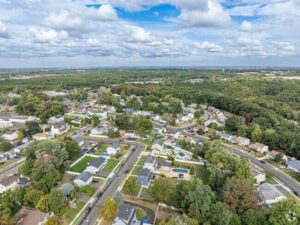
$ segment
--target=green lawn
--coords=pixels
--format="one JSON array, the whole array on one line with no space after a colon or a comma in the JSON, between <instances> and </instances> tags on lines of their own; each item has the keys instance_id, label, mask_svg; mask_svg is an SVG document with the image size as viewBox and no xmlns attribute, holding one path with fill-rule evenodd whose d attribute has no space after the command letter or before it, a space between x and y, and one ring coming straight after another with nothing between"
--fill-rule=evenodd
<instances>
[{"instance_id":1,"label":"green lawn","mask_svg":"<svg viewBox=\"0 0 300 225\"><path fill-rule=\"evenodd\" d=\"M142 156L139 160L137 164L139 166L143 166L146 160L146 156Z\"/></svg>"},{"instance_id":2,"label":"green lawn","mask_svg":"<svg viewBox=\"0 0 300 225\"><path fill-rule=\"evenodd\" d=\"M89 162L90 162L96 158L90 156L86 156L84 157L78 162L73 166L70 169L70 171L79 173L83 172L86 168Z\"/></svg>"},{"instance_id":3,"label":"green lawn","mask_svg":"<svg viewBox=\"0 0 300 225\"><path fill-rule=\"evenodd\" d=\"M133 169L131 174L134 175L139 175L140 172L143 168L143 166L135 166Z\"/></svg>"},{"instance_id":4,"label":"green lawn","mask_svg":"<svg viewBox=\"0 0 300 225\"><path fill-rule=\"evenodd\" d=\"M196 177L202 180L204 184L208 184L209 172L204 166L196 164L190 164L178 162L174 162L174 167L177 167L191 169L193 166L194 168L196 173Z\"/></svg>"},{"instance_id":5,"label":"green lawn","mask_svg":"<svg viewBox=\"0 0 300 225\"><path fill-rule=\"evenodd\" d=\"M84 207L85 203L84 201L77 201L76 203L77 207L75 208L66 207L66 208L62 210L66 212L63 212L64 216L64 219L65 217L67 223L69 223L73 220L80 210Z\"/></svg>"},{"instance_id":6,"label":"green lawn","mask_svg":"<svg viewBox=\"0 0 300 225\"><path fill-rule=\"evenodd\" d=\"M111 173L109 172L112 172L115 167L116 167L119 162L119 160L113 159L109 159L103 170L103 171Z\"/></svg>"}]
</instances>

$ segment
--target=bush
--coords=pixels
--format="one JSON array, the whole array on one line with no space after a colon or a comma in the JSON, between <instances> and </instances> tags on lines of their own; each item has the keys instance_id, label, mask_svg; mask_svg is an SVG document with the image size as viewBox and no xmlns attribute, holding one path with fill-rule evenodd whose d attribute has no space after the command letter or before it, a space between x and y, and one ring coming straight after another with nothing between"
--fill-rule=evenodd
<instances>
[{"instance_id":1,"label":"bush","mask_svg":"<svg viewBox=\"0 0 300 225\"><path fill-rule=\"evenodd\" d=\"M147 212L141 208L137 207L136 208L136 215L139 220L141 220L147 216Z\"/></svg>"},{"instance_id":2,"label":"bush","mask_svg":"<svg viewBox=\"0 0 300 225\"><path fill-rule=\"evenodd\" d=\"M80 188L80 192L81 191L85 193L90 197L93 196L96 191L96 188L92 186L86 185L85 186L81 186Z\"/></svg>"}]
</instances>

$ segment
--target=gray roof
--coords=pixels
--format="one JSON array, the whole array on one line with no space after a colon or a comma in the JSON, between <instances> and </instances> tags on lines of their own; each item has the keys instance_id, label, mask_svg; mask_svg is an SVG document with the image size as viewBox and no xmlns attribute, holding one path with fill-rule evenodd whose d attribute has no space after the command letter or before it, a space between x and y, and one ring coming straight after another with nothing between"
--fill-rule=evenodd
<instances>
[{"instance_id":1,"label":"gray roof","mask_svg":"<svg viewBox=\"0 0 300 225\"><path fill-rule=\"evenodd\" d=\"M146 177L146 178L150 177L151 173L151 170L147 168L144 168L140 171L139 176L140 177Z\"/></svg>"},{"instance_id":2,"label":"gray roof","mask_svg":"<svg viewBox=\"0 0 300 225\"><path fill-rule=\"evenodd\" d=\"M163 145L164 141L163 139L158 139L154 141L153 146L154 144Z\"/></svg>"},{"instance_id":3,"label":"gray roof","mask_svg":"<svg viewBox=\"0 0 300 225\"><path fill-rule=\"evenodd\" d=\"M91 162L90 162L89 166L92 166L96 168L100 168L103 164L104 162L105 164L106 158L102 157L100 157L95 159Z\"/></svg>"},{"instance_id":4,"label":"gray roof","mask_svg":"<svg viewBox=\"0 0 300 225\"><path fill-rule=\"evenodd\" d=\"M120 147L120 144L118 143L113 143L110 147L114 148L115 149L116 149Z\"/></svg>"},{"instance_id":5,"label":"gray roof","mask_svg":"<svg viewBox=\"0 0 300 225\"><path fill-rule=\"evenodd\" d=\"M154 164L155 164L156 160L155 157L148 155L145 161L145 163Z\"/></svg>"},{"instance_id":6,"label":"gray roof","mask_svg":"<svg viewBox=\"0 0 300 225\"><path fill-rule=\"evenodd\" d=\"M119 207L117 216L118 218L127 222L128 222L133 218L131 217L135 214L133 214L135 210L135 209L132 205L128 204L124 204Z\"/></svg>"},{"instance_id":7,"label":"gray roof","mask_svg":"<svg viewBox=\"0 0 300 225\"><path fill-rule=\"evenodd\" d=\"M91 176L92 178L92 175L88 172L84 172L82 173L75 178L81 180L85 182L89 180Z\"/></svg>"},{"instance_id":8,"label":"gray roof","mask_svg":"<svg viewBox=\"0 0 300 225\"><path fill-rule=\"evenodd\" d=\"M300 170L300 161L298 160L293 160L291 161L290 161L287 163L289 167L296 168L294 169Z\"/></svg>"},{"instance_id":9,"label":"gray roof","mask_svg":"<svg viewBox=\"0 0 300 225\"><path fill-rule=\"evenodd\" d=\"M252 176L254 177L258 175L262 174L264 173L259 170L255 168L252 168L250 171Z\"/></svg>"},{"instance_id":10,"label":"gray roof","mask_svg":"<svg viewBox=\"0 0 300 225\"><path fill-rule=\"evenodd\" d=\"M268 200L272 200L282 196L285 196L273 185L268 183L264 183L259 186L259 194L262 199L262 200L266 201Z\"/></svg>"},{"instance_id":11,"label":"gray roof","mask_svg":"<svg viewBox=\"0 0 300 225\"><path fill-rule=\"evenodd\" d=\"M58 189L62 191L65 197L69 195L70 193L74 188L75 187L71 184L69 183L65 183L61 185Z\"/></svg>"}]
</instances>

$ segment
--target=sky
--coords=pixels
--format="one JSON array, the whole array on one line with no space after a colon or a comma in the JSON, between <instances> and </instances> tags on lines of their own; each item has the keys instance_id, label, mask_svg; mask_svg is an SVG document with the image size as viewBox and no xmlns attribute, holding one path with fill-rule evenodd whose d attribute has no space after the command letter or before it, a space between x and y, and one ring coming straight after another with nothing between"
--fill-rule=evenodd
<instances>
[{"instance_id":1,"label":"sky","mask_svg":"<svg viewBox=\"0 0 300 225\"><path fill-rule=\"evenodd\" d=\"M132 67L139 66L186 67L241 66L300 67L300 0L0 0L0 68L41 68L62 67L66 68L101 67Z\"/></svg>"}]
</instances>

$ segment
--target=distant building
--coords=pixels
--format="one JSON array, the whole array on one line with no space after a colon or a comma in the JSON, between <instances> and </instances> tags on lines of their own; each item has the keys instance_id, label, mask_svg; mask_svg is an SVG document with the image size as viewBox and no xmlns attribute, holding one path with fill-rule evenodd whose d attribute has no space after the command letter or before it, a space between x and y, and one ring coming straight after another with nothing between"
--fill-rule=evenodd
<instances>
[{"instance_id":1,"label":"distant building","mask_svg":"<svg viewBox=\"0 0 300 225\"><path fill-rule=\"evenodd\" d=\"M60 135L66 132L70 129L70 126L67 124L61 123L56 124L52 125L50 133L53 137L54 136Z\"/></svg>"},{"instance_id":2,"label":"distant building","mask_svg":"<svg viewBox=\"0 0 300 225\"><path fill-rule=\"evenodd\" d=\"M45 213L40 211L36 209L26 208L28 207L22 207L22 209L18 212L16 217L17 219L17 225L45 225L50 217L54 214L52 213Z\"/></svg>"},{"instance_id":3,"label":"distant building","mask_svg":"<svg viewBox=\"0 0 300 225\"><path fill-rule=\"evenodd\" d=\"M139 225L140 223L137 218L136 215L136 211L134 207L132 205L128 204L122 204L118 209L117 215L115 219L114 220L112 225Z\"/></svg>"},{"instance_id":4,"label":"distant building","mask_svg":"<svg viewBox=\"0 0 300 225\"><path fill-rule=\"evenodd\" d=\"M292 161L288 161L287 164L287 168L294 171L295 172L300 173L300 161L298 160L290 160Z\"/></svg>"},{"instance_id":5,"label":"distant building","mask_svg":"<svg viewBox=\"0 0 300 225\"><path fill-rule=\"evenodd\" d=\"M32 137L33 140L38 140L36 141L45 140L49 140L51 138L49 134L50 133L36 133L38 134L34 134Z\"/></svg>"},{"instance_id":6,"label":"distant building","mask_svg":"<svg viewBox=\"0 0 300 225\"><path fill-rule=\"evenodd\" d=\"M2 135L3 139L10 141L16 140L18 137L18 132L16 131L10 131L6 132L6 133Z\"/></svg>"},{"instance_id":7,"label":"distant building","mask_svg":"<svg viewBox=\"0 0 300 225\"><path fill-rule=\"evenodd\" d=\"M62 191L62 192L64 195L65 199L67 198L74 189L75 188L72 184L68 183L65 183L61 185L58 189L58 190Z\"/></svg>"},{"instance_id":8,"label":"distant building","mask_svg":"<svg viewBox=\"0 0 300 225\"><path fill-rule=\"evenodd\" d=\"M48 119L48 123L51 124L61 123L64 122L64 116L60 115L58 115L56 116L51 117Z\"/></svg>"},{"instance_id":9,"label":"distant building","mask_svg":"<svg viewBox=\"0 0 300 225\"><path fill-rule=\"evenodd\" d=\"M234 141L234 142L242 146L248 146L250 143L250 139L239 136L238 136L232 140Z\"/></svg>"},{"instance_id":10,"label":"distant building","mask_svg":"<svg viewBox=\"0 0 300 225\"><path fill-rule=\"evenodd\" d=\"M74 182L75 185L80 187L81 186L89 185L91 184L93 179L92 175L88 172L84 172L82 173L75 178L73 182Z\"/></svg>"},{"instance_id":11,"label":"distant building","mask_svg":"<svg viewBox=\"0 0 300 225\"><path fill-rule=\"evenodd\" d=\"M288 158L285 154L278 151L273 150L269 152L268 151L267 156L268 158L273 160L279 155L283 156L282 157L281 162L286 163L288 162Z\"/></svg>"},{"instance_id":12,"label":"distant building","mask_svg":"<svg viewBox=\"0 0 300 225\"><path fill-rule=\"evenodd\" d=\"M146 159L143 167L149 169L153 172L155 170L157 163L157 161L155 157L148 155Z\"/></svg>"},{"instance_id":13,"label":"distant building","mask_svg":"<svg viewBox=\"0 0 300 225\"><path fill-rule=\"evenodd\" d=\"M37 121L38 119L34 116L13 116L9 118L9 121L13 123L18 123L25 124L27 122Z\"/></svg>"},{"instance_id":14,"label":"distant building","mask_svg":"<svg viewBox=\"0 0 300 225\"><path fill-rule=\"evenodd\" d=\"M275 187L277 186L268 183L264 183L260 185L259 185L258 189L258 193L264 204L269 205L276 203L277 203L286 199L288 198L280 191Z\"/></svg>"},{"instance_id":15,"label":"distant building","mask_svg":"<svg viewBox=\"0 0 300 225\"><path fill-rule=\"evenodd\" d=\"M120 153L120 144L116 143L115 143L111 145L106 149L106 150L109 155L116 155L119 151Z\"/></svg>"},{"instance_id":16,"label":"distant building","mask_svg":"<svg viewBox=\"0 0 300 225\"><path fill-rule=\"evenodd\" d=\"M7 192L5 191L11 190L17 187L17 185L19 181L19 177L14 175L11 175L7 176L0 180L0 193Z\"/></svg>"},{"instance_id":17,"label":"distant building","mask_svg":"<svg viewBox=\"0 0 300 225\"><path fill-rule=\"evenodd\" d=\"M0 119L0 129L3 129L8 128L13 126L13 123L10 121Z\"/></svg>"},{"instance_id":18,"label":"distant building","mask_svg":"<svg viewBox=\"0 0 300 225\"><path fill-rule=\"evenodd\" d=\"M250 170L252 178L254 179L257 184L259 184L263 182L265 182L266 178L266 177L265 173L264 173L259 170L255 168L251 168L251 170Z\"/></svg>"},{"instance_id":19,"label":"distant building","mask_svg":"<svg viewBox=\"0 0 300 225\"><path fill-rule=\"evenodd\" d=\"M267 153L269 148L268 146L260 143L255 143L250 145L249 144L249 148L258 152L263 153Z\"/></svg>"},{"instance_id":20,"label":"distant building","mask_svg":"<svg viewBox=\"0 0 300 225\"><path fill-rule=\"evenodd\" d=\"M92 161L90 162L88 166L85 170L86 171L94 174L97 173L102 169L103 169L107 162L107 159L103 157L100 157L96 158Z\"/></svg>"}]
</instances>

